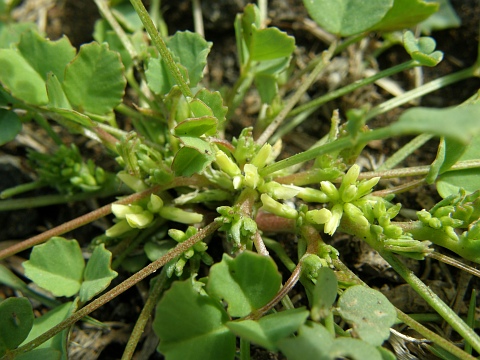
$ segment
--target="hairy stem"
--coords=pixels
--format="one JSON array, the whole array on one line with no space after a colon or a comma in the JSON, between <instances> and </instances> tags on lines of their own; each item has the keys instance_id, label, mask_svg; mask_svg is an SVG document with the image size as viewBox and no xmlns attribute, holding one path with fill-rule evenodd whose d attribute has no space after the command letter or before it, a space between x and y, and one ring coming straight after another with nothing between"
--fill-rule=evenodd
<instances>
[{"instance_id":1,"label":"hairy stem","mask_svg":"<svg viewBox=\"0 0 480 360\"><path fill-rule=\"evenodd\" d=\"M146 325L159 299L166 284L167 277L166 272L164 267L159 276L156 277L150 290L148 298L138 318L134 328L131 334L121 359L126 360L132 359L134 353L138 343L144 331Z\"/></svg>"},{"instance_id":2,"label":"hairy stem","mask_svg":"<svg viewBox=\"0 0 480 360\"><path fill-rule=\"evenodd\" d=\"M68 318L58 324L46 332L24 345L10 352L5 359L13 359L20 354L31 350L37 347L63 330L68 328L84 317L112 300L151 274L155 272L167 263L187 250L196 243L201 241L212 234L222 225L220 222L214 221L199 231L199 232L169 251L163 256L136 273L126 280L73 314Z\"/></svg>"}]
</instances>

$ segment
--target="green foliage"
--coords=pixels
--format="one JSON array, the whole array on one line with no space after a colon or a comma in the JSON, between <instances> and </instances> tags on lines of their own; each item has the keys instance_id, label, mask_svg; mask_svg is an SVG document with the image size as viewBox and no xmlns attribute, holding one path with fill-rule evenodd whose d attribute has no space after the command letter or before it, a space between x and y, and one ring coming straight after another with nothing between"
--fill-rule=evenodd
<instances>
[{"instance_id":1,"label":"green foliage","mask_svg":"<svg viewBox=\"0 0 480 360\"><path fill-rule=\"evenodd\" d=\"M224 324L229 318L226 312L218 301L211 298L200 290L201 284L197 283L194 284L192 278L182 282L175 282L165 294L157 306L153 328L156 334L161 340L158 350L168 358L173 360L178 359L210 359L218 357L224 359L234 359L235 347L235 337Z\"/></svg>"},{"instance_id":2,"label":"green foliage","mask_svg":"<svg viewBox=\"0 0 480 360\"><path fill-rule=\"evenodd\" d=\"M9 298L0 302L0 355L4 355L6 351L16 348L28 335L33 325L34 317L32 307L28 299L24 298Z\"/></svg>"},{"instance_id":3,"label":"green foliage","mask_svg":"<svg viewBox=\"0 0 480 360\"><path fill-rule=\"evenodd\" d=\"M58 149L47 154L28 150L31 167L36 170L37 180L10 196L46 185L56 188L64 201L90 199L104 192L120 196L135 192L76 221L50 231L60 235L111 212L114 219L104 234L84 246L93 252L86 263L79 242L55 236L38 241L23 265L26 277L50 294L40 295L4 265L0 266L0 282L52 308L34 321L30 303L24 298L10 298L0 303L0 352L5 357L67 359L68 326L164 266L159 276L152 280L147 301L124 354L126 359L156 304L153 329L160 340L158 350L168 359L248 359L250 343L294 359L393 359L394 354L382 347L396 321L404 321L441 349L462 359L467 353L396 311L384 295L366 286L341 262L342 258L327 237L351 235L363 240L375 250L479 353L480 337L402 264L397 255L420 261L443 246L465 259L480 263L479 130L480 108L474 97L462 106L439 109L414 106L402 112L401 106L425 94L459 80L479 75L479 64L389 99L374 107L360 99L356 109L346 102L331 117L331 129L325 134L308 134L319 140L307 150L294 155L282 151L282 142L277 140L310 116L321 104L362 90L365 86L418 66L435 66L444 58L432 37L416 37L409 29L437 12L438 4L419 0L304 0L304 4L313 20L333 37L329 49L304 66L294 37L268 23L264 9L249 3L234 22L240 76L230 88L219 83L207 88L204 76L212 44L196 33L184 31L169 36L154 1L149 15L141 1L95 1L104 19L96 23L93 43L83 44L77 52L66 37L56 41L47 40L32 24L17 24L10 18L11 4L0 0L0 137L0 145L12 141L30 119L38 123L54 140ZM362 41L372 46L372 31L376 31L374 46L361 47L362 64L374 64L380 52L400 42L412 59L351 83L312 100L314 86L323 86L324 72L338 56L352 56L349 46ZM413 134L422 138L441 137L435 161L427 167L391 169L422 145L408 144L379 167L363 173L359 162L367 143ZM391 202L395 194L425 182L435 185L443 199L430 210L417 211L418 218L407 222L396 221L403 204ZM80 138L106 146L103 156L116 159L114 176L80 153L83 147L63 144L50 118ZM251 90L258 114L248 114L254 123L237 134L231 121L241 113L241 105ZM111 267L137 273L102 296L118 273ZM392 109L390 124L371 129L368 121ZM398 187L390 186L387 179L421 175L421 180ZM294 285L304 300L301 308L287 296ZM45 333L44 342L34 350L30 342ZM76 297L61 306L55 297ZM8 202L1 201L0 209L8 209ZM424 32L435 26L423 23Z\"/></svg>"},{"instance_id":4,"label":"green foliage","mask_svg":"<svg viewBox=\"0 0 480 360\"><path fill-rule=\"evenodd\" d=\"M211 296L224 300L228 305L227 310L230 316L235 317L242 317L261 307L271 300L280 288L281 280L281 276L278 272L275 263L271 260L273 259L249 252L244 252L234 259L225 254L223 256L222 262L215 264L211 268L207 290Z\"/></svg>"}]
</instances>

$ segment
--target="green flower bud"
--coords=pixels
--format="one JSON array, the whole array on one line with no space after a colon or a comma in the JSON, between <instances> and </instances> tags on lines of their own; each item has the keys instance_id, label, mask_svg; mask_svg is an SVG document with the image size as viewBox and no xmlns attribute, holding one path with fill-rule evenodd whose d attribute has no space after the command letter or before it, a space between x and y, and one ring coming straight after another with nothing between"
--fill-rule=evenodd
<instances>
[{"instance_id":1,"label":"green flower bud","mask_svg":"<svg viewBox=\"0 0 480 360\"><path fill-rule=\"evenodd\" d=\"M131 230L132 230L127 221L128 220L121 220L108 229L107 229L105 233L107 237L111 237L111 238L120 236Z\"/></svg>"},{"instance_id":2,"label":"green flower bud","mask_svg":"<svg viewBox=\"0 0 480 360\"><path fill-rule=\"evenodd\" d=\"M325 203L329 202L329 197L322 191L316 189L308 188L299 188L302 189L298 192L296 196L301 199L307 202L312 202Z\"/></svg>"},{"instance_id":3,"label":"green flower bud","mask_svg":"<svg viewBox=\"0 0 480 360\"><path fill-rule=\"evenodd\" d=\"M339 200L340 197L338 189L335 186L335 185L328 181L322 181L321 184L321 190L329 197L329 201L333 201L332 202Z\"/></svg>"},{"instance_id":4,"label":"green flower bud","mask_svg":"<svg viewBox=\"0 0 480 360\"><path fill-rule=\"evenodd\" d=\"M439 208L433 213L434 218L435 217L441 218L441 217L450 215L454 210L455 209L454 206L443 206Z\"/></svg>"},{"instance_id":5,"label":"green flower bud","mask_svg":"<svg viewBox=\"0 0 480 360\"><path fill-rule=\"evenodd\" d=\"M111 210L115 217L121 219L125 219L126 215L129 214L139 214L143 212L144 210L141 206L137 205L125 205L113 203L111 207Z\"/></svg>"},{"instance_id":6,"label":"green flower bud","mask_svg":"<svg viewBox=\"0 0 480 360\"><path fill-rule=\"evenodd\" d=\"M309 255L305 255L302 259L302 267L301 265L302 273L305 274L309 279L314 280L316 280L318 276L319 269L323 267L328 267L328 263L323 259L321 259L318 255L312 254L307 254Z\"/></svg>"},{"instance_id":7,"label":"green flower bud","mask_svg":"<svg viewBox=\"0 0 480 360\"><path fill-rule=\"evenodd\" d=\"M203 252L207 250L208 248L207 244L205 242L201 241L193 245L193 249L198 252Z\"/></svg>"},{"instance_id":8,"label":"green flower bud","mask_svg":"<svg viewBox=\"0 0 480 360\"><path fill-rule=\"evenodd\" d=\"M201 222L203 219L203 215L197 213L185 211L185 210L174 207L168 206L163 206L160 210L160 216L165 219L174 221L185 224L192 224Z\"/></svg>"},{"instance_id":9,"label":"green flower bud","mask_svg":"<svg viewBox=\"0 0 480 360\"><path fill-rule=\"evenodd\" d=\"M163 201L158 195L152 194L151 193L150 199L147 205L148 210L153 213L158 213L162 207L163 205Z\"/></svg>"},{"instance_id":10,"label":"green flower bud","mask_svg":"<svg viewBox=\"0 0 480 360\"><path fill-rule=\"evenodd\" d=\"M186 234L182 231L177 229L169 229L168 231L168 235L174 240L180 243L186 240L187 238Z\"/></svg>"},{"instance_id":11,"label":"green flower bud","mask_svg":"<svg viewBox=\"0 0 480 360\"><path fill-rule=\"evenodd\" d=\"M473 206L467 204L463 204L455 207L455 211L451 216L457 219L463 220L464 222L469 223L474 210Z\"/></svg>"},{"instance_id":12,"label":"green flower bud","mask_svg":"<svg viewBox=\"0 0 480 360\"><path fill-rule=\"evenodd\" d=\"M385 202L380 200L376 202L373 208L373 212L376 219L378 219L386 213L386 209Z\"/></svg>"},{"instance_id":13,"label":"green flower bud","mask_svg":"<svg viewBox=\"0 0 480 360\"><path fill-rule=\"evenodd\" d=\"M238 166L231 158L222 151L218 150L215 155L215 161L218 165L220 169L229 175L229 176L234 177L241 174L240 168Z\"/></svg>"},{"instance_id":14,"label":"green flower bud","mask_svg":"<svg viewBox=\"0 0 480 360\"><path fill-rule=\"evenodd\" d=\"M254 157L251 162L251 164L255 166L259 169L263 168L266 164L272 152L272 147L269 143L265 143L262 147L257 153Z\"/></svg>"},{"instance_id":15,"label":"green flower bud","mask_svg":"<svg viewBox=\"0 0 480 360\"><path fill-rule=\"evenodd\" d=\"M243 177L240 175L238 175L233 178L232 183L235 190L241 189L240 188L243 184Z\"/></svg>"},{"instance_id":16,"label":"green flower bud","mask_svg":"<svg viewBox=\"0 0 480 360\"><path fill-rule=\"evenodd\" d=\"M360 226L365 227L371 226L370 225L370 223L361 210L356 206L350 203L345 203L343 206L344 211L347 216L353 221Z\"/></svg>"},{"instance_id":17,"label":"green flower bud","mask_svg":"<svg viewBox=\"0 0 480 360\"><path fill-rule=\"evenodd\" d=\"M342 180L341 186L345 187L347 186L356 184L357 179L360 173L360 169L359 165L355 164L350 167L350 168L345 175Z\"/></svg>"},{"instance_id":18,"label":"green flower bud","mask_svg":"<svg viewBox=\"0 0 480 360\"><path fill-rule=\"evenodd\" d=\"M392 206L387 210L387 214L390 219L391 219L395 218L398 214L401 208L401 204L399 203L397 204Z\"/></svg>"},{"instance_id":19,"label":"green flower bud","mask_svg":"<svg viewBox=\"0 0 480 360\"><path fill-rule=\"evenodd\" d=\"M123 171L119 172L117 175L123 183L136 192L140 192L146 190L148 187L142 180Z\"/></svg>"},{"instance_id":20,"label":"green flower bud","mask_svg":"<svg viewBox=\"0 0 480 360\"><path fill-rule=\"evenodd\" d=\"M370 228L371 232L377 236L377 237L382 234L383 234L384 228L380 226L375 224L372 224Z\"/></svg>"},{"instance_id":21,"label":"green flower bud","mask_svg":"<svg viewBox=\"0 0 480 360\"><path fill-rule=\"evenodd\" d=\"M332 216L325 225L324 228L324 232L332 236L338 227L343 214L343 205L341 204L335 204L332 208L331 210Z\"/></svg>"},{"instance_id":22,"label":"green flower bud","mask_svg":"<svg viewBox=\"0 0 480 360\"><path fill-rule=\"evenodd\" d=\"M348 186L342 189L343 188L340 188L341 196L342 201L347 203L353 201L356 197L357 191L357 187L354 185L348 185Z\"/></svg>"},{"instance_id":23,"label":"green flower bud","mask_svg":"<svg viewBox=\"0 0 480 360\"><path fill-rule=\"evenodd\" d=\"M375 177L370 179L361 181L357 186L357 195L356 197L357 199L366 195L372 192L374 186L376 186L380 179L380 177Z\"/></svg>"},{"instance_id":24,"label":"green flower bud","mask_svg":"<svg viewBox=\"0 0 480 360\"><path fill-rule=\"evenodd\" d=\"M244 174L245 172L244 182L246 186L251 188L254 189L257 187L262 179L260 177L258 173L258 170L256 166L251 164L245 164L244 167Z\"/></svg>"},{"instance_id":25,"label":"green flower bud","mask_svg":"<svg viewBox=\"0 0 480 360\"><path fill-rule=\"evenodd\" d=\"M450 227L456 228L462 226L464 222L463 221L458 219L454 219L449 216L443 216L439 218L443 226L452 226Z\"/></svg>"},{"instance_id":26,"label":"green flower bud","mask_svg":"<svg viewBox=\"0 0 480 360\"><path fill-rule=\"evenodd\" d=\"M191 248L187 250L183 253L183 257L186 259L189 259L193 257L195 254L195 250L192 248Z\"/></svg>"},{"instance_id":27,"label":"green flower bud","mask_svg":"<svg viewBox=\"0 0 480 360\"><path fill-rule=\"evenodd\" d=\"M143 228L147 227L151 223L153 219L153 215L150 211L146 210L141 213L137 214L133 213L125 215L125 218L130 226L133 228Z\"/></svg>"},{"instance_id":28,"label":"green flower bud","mask_svg":"<svg viewBox=\"0 0 480 360\"><path fill-rule=\"evenodd\" d=\"M183 271L184 268L187 262L187 259L183 258L185 257L180 257L175 264L175 272L176 276L180 277L182 275Z\"/></svg>"},{"instance_id":29,"label":"green flower bud","mask_svg":"<svg viewBox=\"0 0 480 360\"><path fill-rule=\"evenodd\" d=\"M331 211L325 208L321 209L319 209L308 211L306 213L306 220L311 223L318 224L324 224L330 220L332 216L332 215Z\"/></svg>"},{"instance_id":30,"label":"green flower bud","mask_svg":"<svg viewBox=\"0 0 480 360\"><path fill-rule=\"evenodd\" d=\"M428 226L429 226L435 229L439 229L442 228L442 223L440 219L436 218L431 218L428 222Z\"/></svg>"},{"instance_id":31,"label":"green flower bud","mask_svg":"<svg viewBox=\"0 0 480 360\"><path fill-rule=\"evenodd\" d=\"M271 196L275 199L290 199L296 196L302 188L291 185L283 185L278 183L274 181L271 181L261 186L260 190L265 193L269 194Z\"/></svg>"},{"instance_id":32,"label":"green flower bud","mask_svg":"<svg viewBox=\"0 0 480 360\"><path fill-rule=\"evenodd\" d=\"M96 167L95 170L95 176L96 182L97 184L101 184L105 182L106 178L105 171L100 167Z\"/></svg>"},{"instance_id":33,"label":"green flower bud","mask_svg":"<svg viewBox=\"0 0 480 360\"><path fill-rule=\"evenodd\" d=\"M268 195L264 193L265 194L261 194L261 199L263 206L264 210L279 216L291 219L296 219L298 215L297 211L289 206L278 202Z\"/></svg>"},{"instance_id":34,"label":"green flower bud","mask_svg":"<svg viewBox=\"0 0 480 360\"><path fill-rule=\"evenodd\" d=\"M433 217L432 216L430 213L423 209L424 210L418 211L417 210L417 214L419 221L420 221L425 224L428 225L429 220Z\"/></svg>"},{"instance_id":35,"label":"green flower bud","mask_svg":"<svg viewBox=\"0 0 480 360\"><path fill-rule=\"evenodd\" d=\"M378 222L380 226L384 227L384 228L390 225L390 220L389 216L385 213L383 215L378 218Z\"/></svg>"},{"instance_id":36,"label":"green flower bud","mask_svg":"<svg viewBox=\"0 0 480 360\"><path fill-rule=\"evenodd\" d=\"M384 228L384 233L386 237L393 239L398 239L403 233L403 231L401 227L394 225L389 225L385 227Z\"/></svg>"},{"instance_id":37,"label":"green flower bud","mask_svg":"<svg viewBox=\"0 0 480 360\"><path fill-rule=\"evenodd\" d=\"M208 253L204 252L203 252L200 254L202 262L206 265L209 266L214 264L214 260L213 259Z\"/></svg>"}]
</instances>

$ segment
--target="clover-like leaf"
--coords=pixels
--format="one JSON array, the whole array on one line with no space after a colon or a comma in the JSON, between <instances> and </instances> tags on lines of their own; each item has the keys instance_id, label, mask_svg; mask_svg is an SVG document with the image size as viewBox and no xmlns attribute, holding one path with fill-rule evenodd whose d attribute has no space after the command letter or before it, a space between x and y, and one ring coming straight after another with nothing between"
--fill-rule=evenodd
<instances>
[{"instance_id":1,"label":"clover-like leaf","mask_svg":"<svg viewBox=\"0 0 480 360\"><path fill-rule=\"evenodd\" d=\"M473 138L480 135L480 121L477 120L480 118L480 103L473 105L466 105L459 107L452 107L439 109L419 107L409 109L402 113L398 121L386 128L393 134L397 135L401 134L424 133L428 133L453 139L467 145Z\"/></svg>"},{"instance_id":2,"label":"clover-like leaf","mask_svg":"<svg viewBox=\"0 0 480 360\"><path fill-rule=\"evenodd\" d=\"M13 111L8 110L4 109L0 109L0 129L2 129L0 133L0 146L14 139L19 132L20 132L22 128L22 124L20 119L18 115Z\"/></svg>"},{"instance_id":3,"label":"clover-like leaf","mask_svg":"<svg viewBox=\"0 0 480 360\"><path fill-rule=\"evenodd\" d=\"M439 51L435 51L436 43L434 39L429 37L423 37L416 39L411 31L406 31L403 38L405 48L412 58L412 59L417 61L421 64L425 66L434 66L438 64L443 58L443 53Z\"/></svg>"},{"instance_id":4,"label":"clover-like leaf","mask_svg":"<svg viewBox=\"0 0 480 360\"><path fill-rule=\"evenodd\" d=\"M281 282L281 276L277 269L275 262L269 257L264 256L248 251L246 251L234 258L224 254L221 262L211 267L207 290L210 295L217 298L226 301L228 305L227 310L230 316L237 317L245 316L266 304L273 298L280 288Z\"/></svg>"},{"instance_id":5,"label":"clover-like leaf","mask_svg":"<svg viewBox=\"0 0 480 360\"><path fill-rule=\"evenodd\" d=\"M110 251L106 249L104 243L96 247L86 266L84 274L84 280L81 285L79 294L80 298L80 301L85 302L89 300L107 288L110 283L117 275L117 273L111 269L111 261L112 255Z\"/></svg>"},{"instance_id":6,"label":"clover-like leaf","mask_svg":"<svg viewBox=\"0 0 480 360\"><path fill-rule=\"evenodd\" d=\"M252 35L249 50L251 60L256 61L263 61L289 57L293 52L295 48L295 42L294 38L276 28L257 29L254 25L251 29Z\"/></svg>"},{"instance_id":7,"label":"clover-like leaf","mask_svg":"<svg viewBox=\"0 0 480 360\"><path fill-rule=\"evenodd\" d=\"M182 65L186 68L190 82L190 87L196 86L203 76L203 71L207 62L207 57L210 51L212 44L211 42L207 42L201 35L187 31L183 32L178 31L168 40L167 44L168 48L172 51Z\"/></svg>"},{"instance_id":8,"label":"clover-like leaf","mask_svg":"<svg viewBox=\"0 0 480 360\"><path fill-rule=\"evenodd\" d=\"M308 316L308 311L303 308L297 308L268 315L261 318L257 321L251 320L232 321L226 323L226 326L237 335L252 342L272 351L278 350L276 345L278 341L298 330L299 327L304 323Z\"/></svg>"},{"instance_id":9,"label":"clover-like leaf","mask_svg":"<svg viewBox=\"0 0 480 360\"><path fill-rule=\"evenodd\" d=\"M393 0L371 0L367 1L361 0L303 0L305 6L309 14L316 23L329 32L343 36L349 36L366 30L378 23L387 13L393 4Z\"/></svg>"},{"instance_id":10,"label":"clover-like leaf","mask_svg":"<svg viewBox=\"0 0 480 360\"><path fill-rule=\"evenodd\" d=\"M153 328L160 341L158 350L170 360L186 360L235 359L235 337L224 324L230 319L219 302L206 295L200 293L194 288L192 278L185 281L176 281L164 295L157 305Z\"/></svg>"},{"instance_id":11,"label":"clover-like leaf","mask_svg":"<svg viewBox=\"0 0 480 360\"><path fill-rule=\"evenodd\" d=\"M379 23L375 24L371 30L391 31L400 30L407 28L411 28L417 24L430 17L430 16L438 11L439 7L438 3L434 2L428 2L421 0L395 0L393 5Z\"/></svg>"},{"instance_id":12,"label":"clover-like leaf","mask_svg":"<svg viewBox=\"0 0 480 360\"><path fill-rule=\"evenodd\" d=\"M390 328L394 323L396 319L396 312L394 307L384 295L378 291L361 285L355 285L347 289L341 296L338 301L338 305L340 314L345 320L351 324L354 332L363 340L375 346L380 346L390 335Z\"/></svg>"},{"instance_id":13,"label":"clover-like leaf","mask_svg":"<svg viewBox=\"0 0 480 360\"><path fill-rule=\"evenodd\" d=\"M24 345L46 332L67 318L76 308L76 303L68 302L52 309L41 316L34 319L32 328L28 336L21 345ZM50 349L55 351L51 353L56 354L57 351L60 354L62 359L67 359L67 347L66 347L69 330L63 330L63 331L39 345L36 349ZM41 356L42 352L37 355ZM36 359L40 359L43 357L39 357ZM51 359L56 359L53 356ZM45 359L50 359L49 357ZM50 354L50 352L46 353Z\"/></svg>"},{"instance_id":14,"label":"clover-like leaf","mask_svg":"<svg viewBox=\"0 0 480 360\"><path fill-rule=\"evenodd\" d=\"M25 270L25 275L33 281L39 286L51 292L56 296L73 296L79 291L83 277L85 264L79 244L76 240L69 240L59 237L53 237L44 244L35 246L33 249L29 260L23 263Z\"/></svg>"},{"instance_id":15,"label":"clover-like leaf","mask_svg":"<svg viewBox=\"0 0 480 360\"><path fill-rule=\"evenodd\" d=\"M60 82L63 82L65 68L69 62L73 59L76 53L76 49L71 44L69 40L65 36L60 39L55 41L51 41L43 37L35 31L28 31L22 34L18 47L19 51L37 73L45 80L46 80L48 73L53 72Z\"/></svg>"},{"instance_id":16,"label":"clover-like leaf","mask_svg":"<svg viewBox=\"0 0 480 360\"><path fill-rule=\"evenodd\" d=\"M225 121L225 117L228 110L226 106L223 105L223 100L221 94L217 91L213 92L205 88L203 88L195 94L195 98L200 100L204 103L211 109L213 114L217 119L219 125Z\"/></svg>"},{"instance_id":17,"label":"clover-like leaf","mask_svg":"<svg viewBox=\"0 0 480 360\"><path fill-rule=\"evenodd\" d=\"M0 356L4 355L7 349L8 350L14 349L23 342L28 335L33 325L34 316L32 306L27 298L8 298L0 302Z\"/></svg>"},{"instance_id":18,"label":"clover-like leaf","mask_svg":"<svg viewBox=\"0 0 480 360\"><path fill-rule=\"evenodd\" d=\"M45 86L45 81L22 55L20 52L14 49L0 49L0 82L9 93L14 97L32 105L43 105L48 102L48 98Z\"/></svg>"},{"instance_id":19,"label":"clover-like leaf","mask_svg":"<svg viewBox=\"0 0 480 360\"><path fill-rule=\"evenodd\" d=\"M106 44L99 44L93 41L93 43L82 45L77 55L70 64L66 67L63 85L65 92L70 103L76 110L93 114L103 115L111 112L122 100L126 83L123 73L124 68L118 53L110 50Z\"/></svg>"},{"instance_id":20,"label":"clover-like leaf","mask_svg":"<svg viewBox=\"0 0 480 360\"><path fill-rule=\"evenodd\" d=\"M337 296L338 281L333 270L326 267L323 267L318 270L318 274L313 292L312 306L311 311L312 317L315 321L319 321L322 318L326 317L330 312L333 304Z\"/></svg>"}]
</instances>

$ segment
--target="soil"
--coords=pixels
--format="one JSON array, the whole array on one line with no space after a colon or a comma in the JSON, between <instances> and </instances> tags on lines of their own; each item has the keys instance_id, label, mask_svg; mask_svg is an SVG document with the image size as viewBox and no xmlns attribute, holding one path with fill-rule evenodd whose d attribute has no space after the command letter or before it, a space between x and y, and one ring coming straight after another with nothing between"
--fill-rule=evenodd
<instances>
[{"instance_id":1,"label":"soil","mask_svg":"<svg viewBox=\"0 0 480 360\"><path fill-rule=\"evenodd\" d=\"M74 329L72 336L71 359L120 359L129 334L144 301L147 284L142 283L91 315L111 326L108 331L82 324ZM37 21L51 39L56 39L65 34L76 47L93 40L91 34L99 14L93 1L53 0L25 0L16 15L23 20ZM379 256L361 241L344 236L337 236L329 240L340 252L345 263L370 285L383 291L394 304L406 312L430 312L428 306L388 268ZM214 43L209 59L209 72L207 79L213 87L233 84L238 75L234 31L232 26L235 16L247 2L243 0L218 0L214 1L202 1L206 39ZM480 10L476 0L450 0L462 21L461 28L439 31L432 34L437 42L437 48L445 52L445 59L438 67L422 69L424 83L466 67L476 61ZM112 199L0 213L0 239L2 247L14 241L24 239L90 211ZM319 138L328 132L330 115L334 109L339 109L342 117L346 110L367 102L374 105L390 97L389 93L376 85L372 85L359 92L334 101L315 113L312 117L284 138L285 156L305 150ZM297 66L305 66L313 56L328 46L309 25L301 0L271 0L269 4L269 16L273 25L295 36L298 47L295 60ZM30 181L35 177L25 160L26 148L51 146L45 134L31 126L27 126L21 137L0 149L0 191L13 185ZM409 262L410 267L435 291L449 303L455 302L457 294L463 294L461 287L467 285L467 295L471 289L479 285L478 279L467 282L463 273L428 258L425 262ZM361 63L366 60L365 55L377 42L373 37L366 42L343 53L333 65L331 70L313 86L307 95L312 98L361 77ZM479 79L470 79L432 93L420 100L422 105L441 107L459 104L475 93L480 85ZM191 0L164 1L162 8L170 33L180 30L193 30ZM227 131L229 137L237 136L242 128L251 125L258 110L257 94L252 90ZM364 164L366 169L374 169L385 157L394 152L406 142L409 138L369 144ZM434 187L424 187L406 196L399 195L398 201L411 209L428 208L438 200ZM431 359L435 357L421 346L406 342L392 337L391 346L407 359ZM428 165L434 159L437 143L433 141L404 161L406 166ZM146 331L135 359L162 359L155 349L157 340L151 331ZM66 235L87 244L93 237L102 233L107 225L100 221ZM383 69L406 59L405 50L395 47L382 55L373 65ZM391 79L404 90L414 88L418 73L399 74ZM282 355L270 353L262 349L256 349L251 353L254 360L283 359ZM21 273L20 262L29 256L27 251L10 259L6 264ZM373 127L387 123L399 115L396 111L380 117L368 124ZM289 253L296 253L294 240L290 235L280 238ZM73 136L69 141L75 141L85 150L95 153L100 152ZM299 303L305 302L305 295L295 287L292 298ZM13 295L10 289L0 285L0 299ZM464 302L461 298L459 311L463 315L468 305L468 294ZM439 329L448 335L448 328ZM432 324L438 332L440 325ZM45 195L45 191L32 194ZM115 284L123 280L120 275Z\"/></svg>"}]
</instances>

